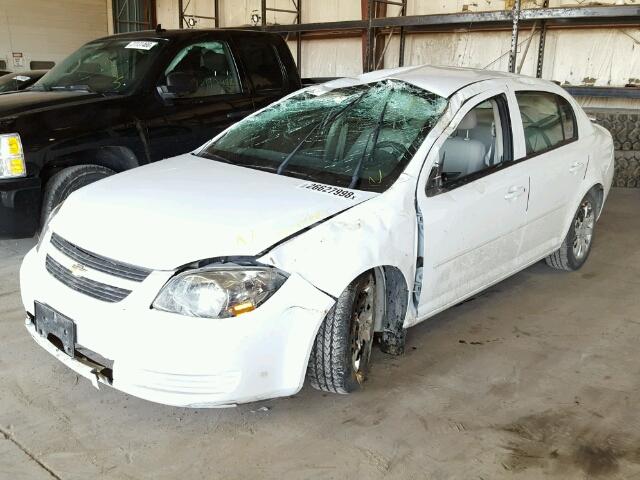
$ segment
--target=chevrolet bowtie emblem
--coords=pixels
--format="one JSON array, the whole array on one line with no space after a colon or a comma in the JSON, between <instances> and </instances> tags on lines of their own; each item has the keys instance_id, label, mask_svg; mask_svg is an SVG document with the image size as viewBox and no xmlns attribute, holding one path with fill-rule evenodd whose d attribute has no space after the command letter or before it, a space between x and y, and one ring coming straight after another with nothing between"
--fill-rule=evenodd
<instances>
[{"instance_id":1,"label":"chevrolet bowtie emblem","mask_svg":"<svg viewBox=\"0 0 640 480\"><path fill-rule=\"evenodd\" d=\"M81 276L88 270L81 264L78 263L74 264L70 267L71 273L75 276Z\"/></svg>"}]
</instances>

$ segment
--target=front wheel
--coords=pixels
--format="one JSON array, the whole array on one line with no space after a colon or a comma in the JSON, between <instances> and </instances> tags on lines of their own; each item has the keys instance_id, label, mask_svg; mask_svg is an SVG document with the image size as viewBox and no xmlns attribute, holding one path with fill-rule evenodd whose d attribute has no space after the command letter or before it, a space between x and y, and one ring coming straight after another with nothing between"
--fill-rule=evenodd
<instances>
[{"instance_id":1,"label":"front wheel","mask_svg":"<svg viewBox=\"0 0 640 480\"><path fill-rule=\"evenodd\" d=\"M311 353L307 371L307 375L313 387L320 390L336 393L346 394L357 390L365 379L369 369L370 357L374 335L374 328L376 317L376 288L374 272L368 272L360 276L345 289L325 318L317 334Z\"/></svg>"},{"instance_id":2,"label":"front wheel","mask_svg":"<svg viewBox=\"0 0 640 480\"><path fill-rule=\"evenodd\" d=\"M586 261L589 255L593 241L595 223L598 204L595 194L592 192L588 192L580 203L569 230L559 249L554 252L545 259L546 263L553 268L571 271L579 270Z\"/></svg>"}]
</instances>

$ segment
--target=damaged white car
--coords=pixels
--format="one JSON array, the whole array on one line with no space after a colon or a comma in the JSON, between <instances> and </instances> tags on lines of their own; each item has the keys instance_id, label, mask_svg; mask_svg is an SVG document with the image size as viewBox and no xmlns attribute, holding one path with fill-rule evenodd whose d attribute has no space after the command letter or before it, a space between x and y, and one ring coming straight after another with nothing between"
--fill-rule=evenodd
<instances>
[{"instance_id":1,"label":"damaged white car","mask_svg":"<svg viewBox=\"0 0 640 480\"><path fill-rule=\"evenodd\" d=\"M586 261L593 241L594 226L609 191L613 174L613 143L608 131L592 123L567 92L550 82L494 72L432 67L409 67L338 80L297 92L229 128L197 151L107 178L71 194L50 218L37 247L28 253L21 268L22 299L28 315L26 326L36 342L80 375L150 401L189 407L221 406L297 393L306 377L314 387L343 394L358 389L367 374L374 335L386 353L402 353L406 329L544 258L551 267L575 271Z\"/></svg>"}]
</instances>

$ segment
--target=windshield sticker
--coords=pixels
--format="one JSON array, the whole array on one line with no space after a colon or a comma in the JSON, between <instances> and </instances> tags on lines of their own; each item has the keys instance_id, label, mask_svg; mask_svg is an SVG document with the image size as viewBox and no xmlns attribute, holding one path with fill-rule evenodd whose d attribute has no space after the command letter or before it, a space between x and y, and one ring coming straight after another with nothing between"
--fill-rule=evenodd
<instances>
[{"instance_id":1,"label":"windshield sticker","mask_svg":"<svg viewBox=\"0 0 640 480\"><path fill-rule=\"evenodd\" d=\"M30 80L31 77L26 76L22 75L18 75L14 77L15 79L15 80L23 82Z\"/></svg>"},{"instance_id":2,"label":"windshield sticker","mask_svg":"<svg viewBox=\"0 0 640 480\"><path fill-rule=\"evenodd\" d=\"M149 50L158 44L158 42L148 41L132 41L125 46L125 48L130 49Z\"/></svg>"},{"instance_id":3,"label":"windshield sticker","mask_svg":"<svg viewBox=\"0 0 640 480\"><path fill-rule=\"evenodd\" d=\"M300 184L298 188L310 189L318 192L340 197L351 200L356 200L357 196L353 191L343 188L310 182L306 182L308 183Z\"/></svg>"}]
</instances>

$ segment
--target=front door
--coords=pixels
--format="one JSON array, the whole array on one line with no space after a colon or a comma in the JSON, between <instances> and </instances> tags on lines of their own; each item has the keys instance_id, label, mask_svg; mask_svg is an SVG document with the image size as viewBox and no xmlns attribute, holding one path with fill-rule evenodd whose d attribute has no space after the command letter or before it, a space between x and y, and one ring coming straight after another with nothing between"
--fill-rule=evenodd
<instances>
[{"instance_id":1,"label":"front door","mask_svg":"<svg viewBox=\"0 0 640 480\"><path fill-rule=\"evenodd\" d=\"M167 66L158 82L159 87L167 85L167 76L173 73L184 73L195 79L196 89L191 93L170 98L157 98L155 112L148 121L146 126L148 135L150 155L152 161L170 157L191 151L208 141L224 129L254 111L252 99L247 88L243 85L227 42L217 39L197 41L181 49Z\"/></svg>"},{"instance_id":2,"label":"front door","mask_svg":"<svg viewBox=\"0 0 640 480\"><path fill-rule=\"evenodd\" d=\"M440 167L422 174L431 178L440 174L442 179L434 190L432 181L423 180L420 184L430 188L418 187L417 202L424 232L419 245L422 281L419 297L418 318L424 318L452 305L506 276L518 268L526 214L529 189L529 177L524 164L513 162L513 135L506 89L487 92L468 99L429 153L426 166L438 163Z\"/></svg>"}]
</instances>

